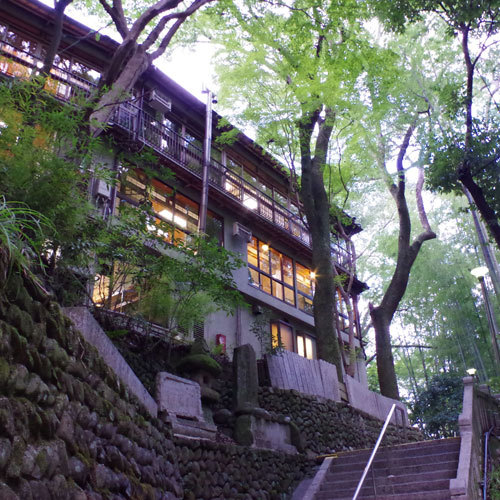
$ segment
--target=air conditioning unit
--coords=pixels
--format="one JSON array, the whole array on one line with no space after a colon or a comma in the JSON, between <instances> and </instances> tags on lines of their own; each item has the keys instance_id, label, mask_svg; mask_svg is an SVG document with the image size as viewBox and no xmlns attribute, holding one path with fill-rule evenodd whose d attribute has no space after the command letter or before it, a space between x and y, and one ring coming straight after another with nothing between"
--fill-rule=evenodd
<instances>
[{"instance_id":1,"label":"air conditioning unit","mask_svg":"<svg viewBox=\"0 0 500 500\"><path fill-rule=\"evenodd\" d=\"M237 236L241 238L247 242L250 242L252 238L252 232L247 228L241 224L237 222L233 222L233 236Z\"/></svg>"},{"instance_id":2,"label":"air conditioning unit","mask_svg":"<svg viewBox=\"0 0 500 500\"><path fill-rule=\"evenodd\" d=\"M110 198L111 196L111 185L107 184L105 181L101 180L97 180L94 184L94 197L101 196L99 197Z\"/></svg>"},{"instance_id":3,"label":"air conditioning unit","mask_svg":"<svg viewBox=\"0 0 500 500\"><path fill-rule=\"evenodd\" d=\"M156 90L152 90L150 93L149 102L150 106L159 111L164 113L172 110L172 104L171 100L161 94Z\"/></svg>"}]
</instances>

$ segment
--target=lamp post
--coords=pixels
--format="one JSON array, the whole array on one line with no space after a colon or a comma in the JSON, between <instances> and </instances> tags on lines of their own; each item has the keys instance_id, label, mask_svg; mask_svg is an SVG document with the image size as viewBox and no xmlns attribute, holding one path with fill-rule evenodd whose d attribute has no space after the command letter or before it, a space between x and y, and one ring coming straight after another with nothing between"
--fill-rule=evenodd
<instances>
[{"instance_id":1,"label":"lamp post","mask_svg":"<svg viewBox=\"0 0 500 500\"><path fill-rule=\"evenodd\" d=\"M500 352L497 340L498 330L495 314L490 301L488 291L486 287L484 278L488 272L488 268L484 266L471 269L471 274L478 279L480 284L485 306L494 355L497 366L500 366Z\"/></svg>"}]
</instances>

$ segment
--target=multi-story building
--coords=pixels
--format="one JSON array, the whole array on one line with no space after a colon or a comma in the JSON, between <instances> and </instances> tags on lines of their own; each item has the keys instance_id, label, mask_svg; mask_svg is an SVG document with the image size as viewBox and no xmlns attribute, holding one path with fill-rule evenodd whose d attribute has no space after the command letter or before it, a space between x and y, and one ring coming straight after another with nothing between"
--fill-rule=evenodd
<instances>
[{"instance_id":1,"label":"multi-story building","mask_svg":"<svg viewBox=\"0 0 500 500\"><path fill-rule=\"evenodd\" d=\"M280 342L284 348L310 358L316 357L316 343L312 307L314 291L314 271L311 267L311 241L306 225L301 217L300 205L287 171L274 157L240 132L232 145L220 148L212 141L208 178L208 204L206 232L215 237L229 250L239 253L246 264L233 275L238 288L250 306L238 310L232 317L220 312L208 316L203 326L203 334L208 343L225 341L228 348L249 342L262 354L261 343L253 331L256 320L266 312L268 339L273 346ZM155 153L159 165L168 166L175 174L175 189L159 174L148 186L149 197L157 217L173 225L176 239L197 231L199 223L202 182L203 153L207 107L155 67L151 67L141 78L130 101L118 106L111 119L110 132L119 148L137 151L146 148ZM52 10L36 0L4 0L0 5L0 74L5 78L28 78L41 63L45 47L50 39ZM91 36L91 29L66 17L60 49L45 88L63 102L76 94L90 93L118 43L105 36ZM146 190L144 173L139 168L127 173L115 188L97 183L94 192L106 213L114 212L121 203L137 204ZM364 361L357 306L358 296L366 286L354 277L350 293L359 357L357 379L365 381ZM339 272L349 275L351 257L342 238L332 233L332 259ZM347 306L338 293L339 336L347 344L348 321ZM119 156L117 152L100 159L116 169ZM217 137L220 116L210 110L213 125L212 136ZM117 290L114 305L119 309L121 301L126 301L126 290ZM360 227L353 222L345 229L348 234L359 231ZM101 285L106 283L103 275Z\"/></svg>"}]
</instances>

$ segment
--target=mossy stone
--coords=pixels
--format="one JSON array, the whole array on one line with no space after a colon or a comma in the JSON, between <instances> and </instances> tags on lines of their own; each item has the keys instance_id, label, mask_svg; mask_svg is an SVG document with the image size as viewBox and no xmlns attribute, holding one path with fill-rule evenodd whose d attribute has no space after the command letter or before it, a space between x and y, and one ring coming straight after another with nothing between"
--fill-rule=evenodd
<instances>
[{"instance_id":1,"label":"mossy stone","mask_svg":"<svg viewBox=\"0 0 500 500\"><path fill-rule=\"evenodd\" d=\"M9 377L10 371L10 366L6 359L0 357L0 388L4 388L6 384Z\"/></svg>"},{"instance_id":2,"label":"mossy stone","mask_svg":"<svg viewBox=\"0 0 500 500\"><path fill-rule=\"evenodd\" d=\"M29 314L23 311L16 305L12 304L9 308L7 315L7 322L14 326L19 330L20 334L28 338L30 338L32 334L34 326L34 322Z\"/></svg>"},{"instance_id":3,"label":"mossy stone","mask_svg":"<svg viewBox=\"0 0 500 500\"><path fill-rule=\"evenodd\" d=\"M199 370L205 370L216 378L222 372L222 368L220 364L208 355L206 354L192 354L182 359L179 363L177 369L181 372L188 373L192 373Z\"/></svg>"},{"instance_id":4,"label":"mossy stone","mask_svg":"<svg viewBox=\"0 0 500 500\"><path fill-rule=\"evenodd\" d=\"M236 420L234 430L234 440L239 444L245 446L251 446L254 441L253 435L251 429L251 415L240 415Z\"/></svg>"}]
</instances>

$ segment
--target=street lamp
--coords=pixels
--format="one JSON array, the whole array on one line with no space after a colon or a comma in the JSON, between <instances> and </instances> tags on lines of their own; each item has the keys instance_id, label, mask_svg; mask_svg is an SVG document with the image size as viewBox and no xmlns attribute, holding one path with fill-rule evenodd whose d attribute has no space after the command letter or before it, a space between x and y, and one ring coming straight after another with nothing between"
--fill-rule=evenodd
<instances>
[{"instance_id":1,"label":"street lamp","mask_svg":"<svg viewBox=\"0 0 500 500\"><path fill-rule=\"evenodd\" d=\"M486 287L484 278L488 273L488 268L484 266L476 267L470 271L473 276L477 278L480 284L485 306L488 322L494 355L497 366L500 365L500 350L497 341L498 329L495 314L490 302L488 291Z\"/></svg>"}]
</instances>

